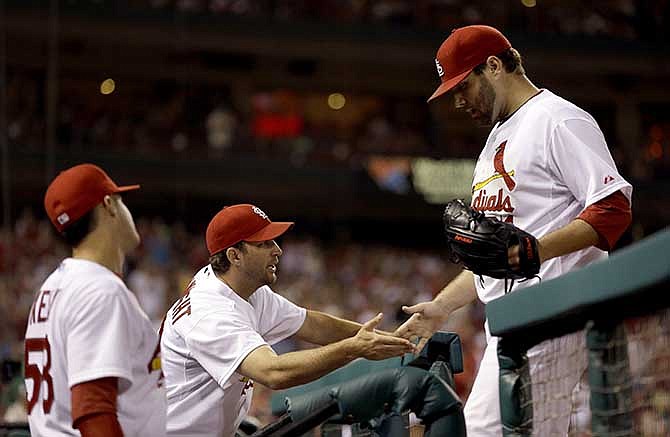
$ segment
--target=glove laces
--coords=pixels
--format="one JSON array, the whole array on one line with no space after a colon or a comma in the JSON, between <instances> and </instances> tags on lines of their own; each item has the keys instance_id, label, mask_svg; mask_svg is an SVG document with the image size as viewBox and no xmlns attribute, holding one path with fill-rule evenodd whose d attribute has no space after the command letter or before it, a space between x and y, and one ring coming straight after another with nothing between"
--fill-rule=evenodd
<instances>
[{"instance_id":1,"label":"glove laces","mask_svg":"<svg viewBox=\"0 0 670 437\"><path fill-rule=\"evenodd\" d=\"M511 292L513 288L516 281L517 280L509 278L504 276L504 294L507 294ZM537 279L541 284L542 278L538 275L540 274L536 274L531 277L518 280L518 283L523 283L529 280L533 279ZM484 276L479 274L480 285L483 289L485 285L484 282Z\"/></svg>"}]
</instances>

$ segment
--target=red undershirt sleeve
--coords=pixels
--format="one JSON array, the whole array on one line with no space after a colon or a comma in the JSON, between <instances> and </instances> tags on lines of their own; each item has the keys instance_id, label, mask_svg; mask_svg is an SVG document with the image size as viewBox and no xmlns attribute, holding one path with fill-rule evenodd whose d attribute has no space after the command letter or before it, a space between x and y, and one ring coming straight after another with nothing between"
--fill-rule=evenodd
<instances>
[{"instance_id":1,"label":"red undershirt sleeve","mask_svg":"<svg viewBox=\"0 0 670 437\"><path fill-rule=\"evenodd\" d=\"M611 250L632 221L632 214L630 204L627 197L620 191L614 193L587 207L577 218L589 223L599 235L601 241L595 246L602 250Z\"/></svg>"},{"instance_id":2,"label":"red undershirt sleeve","mask_svg":"<svg viewBox=\"0 0 670 437\"><path fill-rule=\"evenodd\" d=\"M116 416L117 410L118 378L114 377L93 380L76 385L71 388L71 395L73 427L79 430L83 437L123 437L123 432Z\"/></svg>"}]
</instances>

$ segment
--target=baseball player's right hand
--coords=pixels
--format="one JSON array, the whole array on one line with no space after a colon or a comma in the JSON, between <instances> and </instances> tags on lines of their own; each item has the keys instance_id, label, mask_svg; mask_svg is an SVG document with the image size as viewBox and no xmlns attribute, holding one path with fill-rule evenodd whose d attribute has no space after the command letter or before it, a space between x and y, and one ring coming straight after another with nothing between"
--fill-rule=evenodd
<instances>
[{"instance_id":1,"label":"baseball player's right hand","mask_svg":"<svg viewBox=\"0 0 670 437\"><path fill-rule=\"evenodd\" d=\"M420 353L423 348L435 332L441 328L445 321L445 313L434 300L430 302L424 302L411 306L402 306L403 311L411 316L407 321L397 328L394 334L412 341L418 339L418 343L416 346L416 353Z\"/></svg>"},{"instance_id":2,"label":"baseball player's right hand","mask_svg":"<svg viewBox=\"0 0 670 437\"><path fill-rule=\"evenodd\" d=\"M375 330L383 318L383 313L379 314L364 324L353 339L357 352L357 356L366 358L372 360L381 360L397 356L401 356L407 353L414 353L415 349L414 345L406 339L386 333Z\"/></svg>"}]
</instances>

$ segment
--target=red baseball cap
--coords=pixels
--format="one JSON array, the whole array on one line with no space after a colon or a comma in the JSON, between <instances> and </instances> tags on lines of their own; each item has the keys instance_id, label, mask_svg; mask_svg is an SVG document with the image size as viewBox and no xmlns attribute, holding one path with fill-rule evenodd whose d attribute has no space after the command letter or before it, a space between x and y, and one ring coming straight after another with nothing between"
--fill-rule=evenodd
<instances>
[{"instance_id":1,"label":"red baseball cap","mask_svg":"<svg viewBox=\"0 0 670 437\"><path fill-rule=\"evenodd\" d=\"M295 223L291 222L272 222L266 214L258 207L250 204L240 204L226 207L216 214L209 224L206 231L206 242L210 255L218 253L242 241L257 242L271 240L278 237L288 230Z\"/></svg>"},{"instance_id":2,"label":"red baseball cap","mask_svg":"<svg viewBox=\"0 0 670 437\"><path fill-rule=\"evenodd\" d=\"M510 43L502 33L493 27L482 25L472 25L453 30L449 37L443 42L437 52L435 60L437 71L442 83L428 100L429 102L447 92L463 80L478 65L486 61L489 56L497 55L511 47Z\"/></svg>"},{"instance_id":3,"label":"red baseball cap","mask_svg":"<svg viewBox=\"0 0 670 437\"><path fill-rule=\"evenodd\" d=\"M44 207L51 221L60 233L99 204L103 199L107 195L138 189L141 185L117 186L101 168L95 165L87 163L72 167L60 173L51 183L46 192L44 200Z\"/></svg>"}]
</instances>

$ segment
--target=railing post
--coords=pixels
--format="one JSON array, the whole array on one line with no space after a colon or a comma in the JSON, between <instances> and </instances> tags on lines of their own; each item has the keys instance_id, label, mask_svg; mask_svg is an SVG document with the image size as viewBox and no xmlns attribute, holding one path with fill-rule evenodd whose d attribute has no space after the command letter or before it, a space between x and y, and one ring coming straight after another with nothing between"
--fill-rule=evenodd
<instances>
[{"instance_id":1,"label":"railing post","mask_svg":"<svg viewBox=\"0 0 670 437\"><path fill-rule=\"evenodd\" d=\"M528 361L525 351L519 344L510 339L500 338L498 344L499 376L499 387L501 418L504 437L520 437L531 436L533 425L533 415L531 385Z\"/></svg>"},{"instance_id":2,"label":"railing post","mask_svg":"<svg viewBox=\"0 0 670 437\"><path fill-rule=\"evenodd\" d=\"M625 331L622 323L600 323L589 321L586 328L588 355L589 362L588 375L591 394L591 429L594 437L614 435L623 436L634 436L632 412L632 383Z\"/></svg>"}]
</instances>

